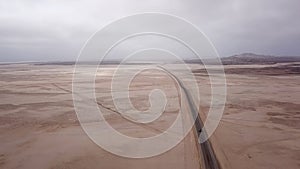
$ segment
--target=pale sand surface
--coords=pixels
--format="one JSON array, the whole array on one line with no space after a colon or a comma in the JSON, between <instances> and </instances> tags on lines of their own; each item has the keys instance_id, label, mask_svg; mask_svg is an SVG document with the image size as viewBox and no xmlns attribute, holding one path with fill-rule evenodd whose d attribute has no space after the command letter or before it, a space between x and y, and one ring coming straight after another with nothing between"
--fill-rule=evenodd
<instances>
[{"instance_id":1,"label":"pale sand surface","mask_svg":"<svg viewBox=\"0 0 300 169\"><path fill-rule=\"evenodd\" d=\"M92 142L83 131L78 122L73 106L71 91L73 67L69 66L46 65L38 66L23 64L25 65L0 65L0 168L118 168L199 168L199 159L194 136L191 132L184 141L171 150L159 156L145 159L135 159L123 158L112 154L102 149ZM252 66L243 66L247 71L241 71L239 66L228 66L227 81L227 102L222 121L211 139L214 148L222 166L229 168L288 168L295 169L300 167L300 89L300 75L276 70L276 74L270 74L271 69L250 72ZM178 98L175 87L171 80L157 72L148 72L134 79L131 89L131 99L136 108L143 110L149 105L146 93L157 87L164 89L169 100L166 111L158 120L146 127L140 127L127 122L111 110L114 110L113 103L109 94L110 78L114 68L107 65L98 75L96 82L97 101L107 107L100 107L110 124L124 134L137 137L147 137L155 135L171 125L178 112ZM203 113L207 112L210 100L209 83L207 75L203 72L197 73L197 69L202 67L193 65L200 87L201 105L200 109ZM269 67L267 66L251 65L256 68ZM155 73L155 77L150 75Z\"/></svg>"},{"instance_id":2,"label":"pale sand surface","mask_svg":"<svg viewBox=\"0 0 300 169\"><path fill-rule=\"evenodd\" d=\"M258 168L258 169L283 168L295 169L300 167L300 81L299 64L295 65L291 65L287 68L281 68L280 66L288 64L279 64L277 65L253 65L253 69L249 65L245 66L226 66L227 92L227 101L224 114L220 124L212 138L213 144L221 162L229 168L243 168L247 169ZM203 98L209 98L209 87L208 83L200 83ZM203 73L198 73L200 81L208 82L207 76ZM205 101L201 103L203 112L207 112L209 103Z\"/></svg>"},{"instance_id":3,"label":"pale sand surface","mask_svg":"<svg viewBox=\"0 0 300 169\"><path fill-rule=\"evenodd\" d=\"M0 105L0 168L84 168L105 168L109 169L134 168L199 168L200 164L196 141L191 131L186 138L174 148L158 156L144 159L130 159L114 155L104 150L91 141L81 128L77 119L73 106L71 91L72 74L73 70L71 66L41 66L19 65L6 65L0 67L0 98L1 96ZM178 109L177 97L172 90L168 89L167 95L173 100L168 103L166 111L155 123L150 124L146 127L127 122L114 112L107 108L99 107L103 112L108 122L116 129L120 132L129 136L138 137L145 137L154 136L170 126L172 121L176 116ZM112 69L108 68L103 71L99 72L97 80L97 102L113 109L111 97L108 96ZM153 79L141 79L138 77L130 88L134 91L131 92L133 102L138 109L142 109L149 104L144 98L143 93L154 87ZM166 82L160 81L155 82L156 86L160 85L166 89L168 85L172 86L168 88L174 89L173 83L169 84L167 79ZM121 148L126 152L126 147Z\"/></svg>"}]
</instances>

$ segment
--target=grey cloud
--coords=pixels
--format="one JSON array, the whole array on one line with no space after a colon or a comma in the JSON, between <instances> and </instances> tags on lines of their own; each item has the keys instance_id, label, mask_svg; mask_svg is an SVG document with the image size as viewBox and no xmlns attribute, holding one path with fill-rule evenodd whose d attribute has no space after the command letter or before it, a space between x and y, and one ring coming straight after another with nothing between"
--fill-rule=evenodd
<instances>
[{"instance_id":1,"label":"grey cloud","mask_svg":"<svg viewBox=\"0 0 300 169\"><path fill-rule=\"evenodd\" d=\"M212 40L222 57L243 52L253 52L266 54L283 55L300 55L300 23L299 19L300 15L300 0L226 0L222 1L212 0L191 0L187 1L173 0L162 0L146 1L133 0L125 1L121 0L103 1L92 1L76 0L54 1L50 0L34 1L11 0L13 1L0 1L0 61L52 60L74 60L85 41L96 31L105 25L114 20L124 16L142 12L160 12L173 14L184 18L190 21L200 28L211 40Z\"/></svg>"}]
</instances>

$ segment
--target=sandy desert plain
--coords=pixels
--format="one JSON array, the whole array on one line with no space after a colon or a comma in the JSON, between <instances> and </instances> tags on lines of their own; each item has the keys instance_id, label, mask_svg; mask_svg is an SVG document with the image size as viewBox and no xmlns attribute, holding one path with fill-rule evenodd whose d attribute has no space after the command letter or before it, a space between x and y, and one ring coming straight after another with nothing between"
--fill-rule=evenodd
<instances>
[{"instance_id":1,"label":"sandy desert plain","mask_svg":"<svg viewBox=\"0 0 300 169\"><path fill-rule=\"evenodd\" d=\"M174 168L203 168L202 161L197 149L197 143L194 133L190 132L185 139L172 149L158 156L141 159L131 159L114 155L104 150L91 141L81 128L74 109L72 97L72 87L73 65L46 65L24 64L2 64L0 68L0 168L7 169L21 168L26 169L61 169L94 168L112 169L131 168ZM221 121L211 140L215 152L222 168L243 169L296 169L300 167L300 63L285 63L284 64L262 65L229 65L225 66L227 86L227 99L223 116ZM99 108L104 112L106 120L121 133L135 137L147 137L156 135L170 126L176 117L179 108L177 90L173 82L165 73L155 70L144 71L134 79L130 87L130 98L133 104L137 109L144 110L149 106L148 97L148 92L156 88L162 88L169 99L165 111L161 117L154 122L143 125L139 125L128 122L122 118L116 113L110 93L110 87L111 77L115 68L115 65L107 65L97 73L96 84L96 95ZM194 73L199 84L201 100L200 107L201 112L205 114L209 110L210 86L208 76L201 65L192 65Z\"/></svg>"}]
</instances>

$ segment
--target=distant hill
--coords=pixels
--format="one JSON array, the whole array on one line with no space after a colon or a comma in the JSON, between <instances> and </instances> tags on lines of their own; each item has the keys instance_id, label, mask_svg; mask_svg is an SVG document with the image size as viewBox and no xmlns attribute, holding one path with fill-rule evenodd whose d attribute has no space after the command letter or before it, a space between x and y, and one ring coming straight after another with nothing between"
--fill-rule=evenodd
<instances>
[{"instance_id":1,"label":"distant hill","mask_svg":"<svg viewBox=\"0 0 300 169\"><path fill-rule=\"evenodd\" d=\"M223 64L226 65L239 65L260 64L270 64L283 63L296 62L300 62L300 56L280 56L262 55L251 53L244 53L240 54L227 57L220 58ZM47 65L75 65L75 61L54 61L50 62L23 62L1 63L0 61L0 65L18 64L22 64ZM170 59L170 60L153 61L149 60L150 61L132 61L124 63L123 64L135 65L136 64L149 64L162 63L160 64L167 63L178 63L180 62L176 61ZM100 63L106 65L113 65L120 64L120 60L105 60ZM183 61L186 63L193 64L202 64L201 60L197 59L187 59ZM91 65L98 64L98 62L94 61L86 61L84 62L76 63L78 64ZM205 62L206 64L210 64L212 65L217 64L213 59L206 59Z\"/></svg>"},{"instance_id":2,"label":"distant hill","mask_svg":"<svg viewBox=\"0 0 300 169\"><path fill-rule=\"evenodd\" d=\"M242 53L244 54L240 54L227 57L221 59L224 65L241 64L272 64L281 63L296 62L300 62L300 57L298 56L278 56L264 55L260 55L252 53Z\"/></svg>"},{"instance_id":3,"label":"distant hill","mask_svg":"<svg viewBox=\"0 0 300 169\"><path fill-rule=\"evenodd\" d=\"M270 64L283 63L296 62L300 62L300 56L276 56L266 55L262 55L251 53L243 53L241 54L235 55L227 57L220 58L223 64L226 65L238 65L257 64ZM189 60L185 60L186 63L197 64L202 64L202 62L198 59L191 59ZM206 62L204 63L213 64L218 64L212 59L206 59Z\"/></svg>"}]
</instances>

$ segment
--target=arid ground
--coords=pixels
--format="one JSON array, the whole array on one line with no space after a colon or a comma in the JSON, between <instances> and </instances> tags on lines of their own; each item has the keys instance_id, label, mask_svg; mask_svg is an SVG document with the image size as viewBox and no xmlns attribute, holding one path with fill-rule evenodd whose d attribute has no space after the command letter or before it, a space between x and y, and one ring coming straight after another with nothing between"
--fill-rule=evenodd
<instances>
[{"instance_id":1,"label":"arid ground","mask_svg":"<svg viewBox=\"0 0 300 169\"><path fill-rule=\"evenodd\" d=\"M201 157L198 151L197 141L193 132L189 133L185 139L172 149L158 156L142 159L131 159L114 155L104 150L91 141L82 129L79 123L73 106L72 95L72 87L73 65L6 64L0 66L0 168L7 169L13 169L17 168L28 169L37 168L41 169L56 168L94 168L116 169L125 168L203 168ZM300 74L299 63L286 63L271 65L229 65L225 66L227 86L227 100L224 113L220 124L211 139L212 145L222 168L245 169L257 169L284 168L295 169L300 168ZM130 98L133 104L137 109L144 110L149 107L148 94L152 89L161 88L169 99L165 111L161 117L154 122L146 125L139 125L128 122L119 115L115 109L110 94L111 79L115 66L107 65L97 73L96 82L96 95L99 108L103 111L108 122L116 129L123 134L135 137L147 137L156 135L170 126L178 113L179 107L176 83L164 73L157 71L145 71L134 79L130 88ZM201 100L200 111L204 114L208 111L210 100L210 84L208 76L202 66L192 65L194 73L199 84Z\"/></svg>"}]
</instances>

